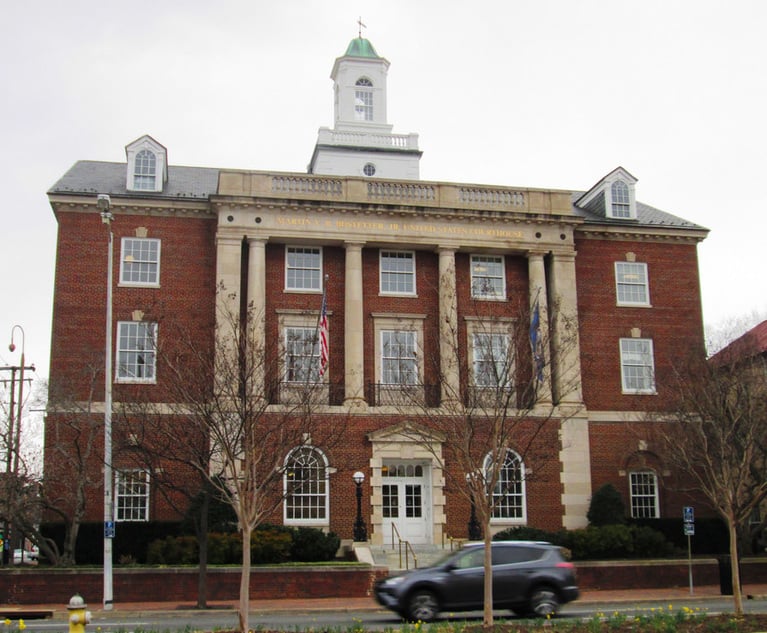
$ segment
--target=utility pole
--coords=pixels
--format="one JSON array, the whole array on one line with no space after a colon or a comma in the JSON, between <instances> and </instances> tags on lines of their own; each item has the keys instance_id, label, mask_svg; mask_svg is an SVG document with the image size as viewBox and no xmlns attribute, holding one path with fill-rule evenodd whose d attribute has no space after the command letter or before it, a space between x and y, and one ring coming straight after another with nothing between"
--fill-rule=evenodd
<instances>
[{"instance_id":1,"label":"utility pole","mask_svg":"<svg viewBox=\"0 0 767 633\"><path fill-rule=\"evenodd\" d=\"M11 381L3 380L4 384L10 381L10 395L8 425L5 447L6 453L5 484L7 488L6 502L9 510L8 514L12 513L13 499L13 492L18 473L23 399L23 386L25 381L31 383L31 378L24 379L24 370L35 371L35 365L24 366L24 356L22 351L21 365L0 367L0 371L11 371ZM11 523L7 518L2 529L3 540L2 563L7 566L10 562L10 554L12 549L11 534ZM18 398L16 398L16 371L20 372ZM10 351L15 351L13 341L9 347Z\"/></svg>"}]
</instances>

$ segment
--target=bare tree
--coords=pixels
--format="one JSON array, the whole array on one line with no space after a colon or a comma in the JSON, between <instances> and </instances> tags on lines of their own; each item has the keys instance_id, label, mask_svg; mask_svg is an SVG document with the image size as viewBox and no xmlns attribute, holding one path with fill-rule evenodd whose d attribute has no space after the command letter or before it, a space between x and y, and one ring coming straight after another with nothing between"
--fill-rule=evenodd
<instances>
[{"instance_id":1,"label":"bare tree","mask_svg":"<svg viewBox=\"0 0 767 633\"><path fill-rule=\"evenodd\" d=\"M427 450L442 470L451 487L469 501L484 538L484 625L491 625L493 620L491 520L495 518L523 518L524 485L534 477L544 478L548 466L550 474L558 473L558 450L552 451L552 443L559 443L560 425L580 411L577 327L574 319L552 301L550 306L553 319L549 321L542 297L537 296L531 305L521 302L499 314L475 303L476 312L458 317L454 303L449 297L441 314L438 340L424 342L422 372L439 378L439 402L429 395L428 384L416 385L419 370L413 354L408 355L402 344L391 356L396 365L393 373L405 384L409 381L414 384L403 391L409 395L403 413L418 409L418 424L409 425L401 431ZM534 608L541 614L556 608L556 595L542 592L533 597ZM550 363L552 351L557 360ZM462 367L459 359L467 359Z\"/></svg>"},{"instance_id":2,"label":"bare tree","mask_svg":"<svg viewBox=\"0 0 767 633\"><path fill-rule=\"evenodd\" d=\"M222 498L228 500L236 516L242 536L242 567L239 601L240 631L247 632L251 559L251 536L256 527L274 512L293 490L283 485L293 466L285 459L297 447L330 446L338 437L338 425L319 411L321 403L327 403L328 384L322 381L316 341L310 341L310 352L296 361L301 379L292 382L276 396L276 388L285 372L284 349L272 340L270 347L265 341L263 316L252 309L237 310L233 297L220 297L214 340L208 345L200 344L200 338L180 329L165 337L173 342L164 349L158 349L158 365L162 365L171 405L155 405L149 416L146 405L124 404L124 418L140 418L145 426L140 436L132 439L137 445L152 446L154 454L164 453L193 471ZM163 326L166 332L174 326L167 320ZM318 312L307 310L307 316Z\"/></svg>"},{"instance_id":3,"label":"bare tree","mask_svg":"<svg viewBox=\"0 0 767 633\"><path fill-rule=\"evenodd\" d=\"M735 615L742 615L743 609L738 554L738 532L749 520L753 512L767 496L767 365L764 356L751 350L731 348L708 361L698 359L677 370L673 387L675 401L672 414L659 418L655 416L658 443L666 460L690 478L692 491L701 493L724 520L728 529Z\"/></svg>"},{"instance_id":4,"label":"bare tree","mask_svg":"<svg viewBox=\"0 0 767 633\"><path fill-rule=\"evenodd\" d=\"M89 363L83 367L87 388L85 400L78 400L70 392L66 384L60 384L49 389L48 422L46 449L48 453L47 463L55 468L46 472L43 479L42 502L44 509L60 517L64 525L64 538L61 552L53 539L41 539L36 541L41 551L52 564L71 565L76 564L76 545L80 526L86 514L89 492L98 490L104 481L99 469L93 469L94 463L103 464L103 412L94 410L94 396L97 384L103 379L103 370L99 363Z\"/></svg>"}]
</instances>

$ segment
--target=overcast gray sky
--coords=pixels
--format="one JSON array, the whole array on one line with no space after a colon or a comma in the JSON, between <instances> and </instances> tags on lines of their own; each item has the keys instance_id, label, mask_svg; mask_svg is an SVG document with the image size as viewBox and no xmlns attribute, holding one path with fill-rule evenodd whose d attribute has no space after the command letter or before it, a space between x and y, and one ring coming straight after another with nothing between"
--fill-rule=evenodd
<instances>
[{"instance_id":1,"label":"overcast gray sky","mask_svg":"<svg viewBox=\"0 0 767 633\"><path fill-rule=\"evenodd\" d=\"M273 0L179 0L116 2L86 0L5 2L0 23L0 123L5 149L0 155L0 180L5 191L0 249L1 265L0 364L18 364L19 355L6 349L14 323L25 328L26 361L37 363L39 377L47 377L57 225L44 193L78 159L125 161L124 146L147 132L167 147L170 164L305 172L319 126L332 126L332 64L356 35L359 16L367 26L362 33L390 63L388 117L397 133L420 133L422 179L584 190L620 164L638 178L637 199L712 229L699 251L706 325L767 316L763 263L767 205L767 86L767 2L760 0L476 0Z\"/></svg>"}]
</instances>

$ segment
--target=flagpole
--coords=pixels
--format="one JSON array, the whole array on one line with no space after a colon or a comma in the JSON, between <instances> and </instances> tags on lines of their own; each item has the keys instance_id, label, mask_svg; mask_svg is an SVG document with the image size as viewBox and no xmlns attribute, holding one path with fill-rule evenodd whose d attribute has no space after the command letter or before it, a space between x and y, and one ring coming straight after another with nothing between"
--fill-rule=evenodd
<instances>
[{"instance_id":1,"label":"flagpole","mask_svg":"<svg viewBox=\"0 0 767 633\"><path fill-rule=\"evenodd\" d=\"M326 369L327 359L323 362L323 348L326 355L327 353L327 301L326 292L329 275L325 274L323 280L321 308L319 312L314 335L313 340L315 344L319 343L320 347L320 365L319 376L322 377ZM324 344L320 337L320 327L325 321L324 330L325 341ZM307 372L307 384L309 381L311 372Z\"/></svg>"}]
</instances>

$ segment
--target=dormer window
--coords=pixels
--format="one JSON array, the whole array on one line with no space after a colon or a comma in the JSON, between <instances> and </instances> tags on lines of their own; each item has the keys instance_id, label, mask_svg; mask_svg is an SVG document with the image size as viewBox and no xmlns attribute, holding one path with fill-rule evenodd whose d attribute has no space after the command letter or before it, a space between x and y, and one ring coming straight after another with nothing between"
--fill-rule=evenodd
<instances>
[{"instance_id":1,"label":"dormer window","mask_svg":"<svg viewBox=\"0 0 767 633\"><path fill-rule=\"evenodd\" d=\"M134 181L134 188L140 190L154 190L156 181L156 157L154 153L148 150L141 150L136 156L135 162Z\"/></svg>"},{"instance_id":2,"label":"dormer window","mask_svg":"<svg viewBox=\"0 0 767 633\"><path fill-rule=\"evenodd\" d=\"M127 164L126 187L127 191L162 192L164 185L167 181L167 149L149 136L145 135L127 146L126 147Z\"/></svg>"},{"instance_id":3,"label":"dormer window","mask_svg":"<svg viewBox=\"0 0 767 633\"><path fill-rule=\"evenodd\" d=\"M373 83L367 78L364 77L357 80L355 84L355 119L359 121L373 121Z\"/></svg>"},{"instance_id":4,"label":"dormer window","mask_svg":"<svg viewBox=\"0 0 767 633\"><path fill-rule=\"evenodd\" d=\"M595 184L592 188L577 199L575 203L577 206L609 219L624 220L636 220L637 216L635 196L635 185L638 180L622 167L618 167Z\"/></svg>"},{"instance_id":5,"label":"dormer window","mask_svg":"<svg viewBox=\"0 0 767 633\"><path fill-rule=\"evenodd\" d=\"M619 218L631 218L631 213L629 187L623 180L617 180L611 184L612 212L612 217Z\"/></svg>"}]
</instances>

